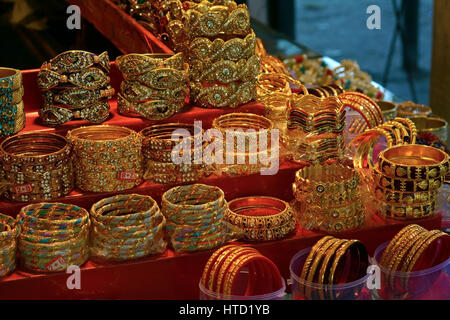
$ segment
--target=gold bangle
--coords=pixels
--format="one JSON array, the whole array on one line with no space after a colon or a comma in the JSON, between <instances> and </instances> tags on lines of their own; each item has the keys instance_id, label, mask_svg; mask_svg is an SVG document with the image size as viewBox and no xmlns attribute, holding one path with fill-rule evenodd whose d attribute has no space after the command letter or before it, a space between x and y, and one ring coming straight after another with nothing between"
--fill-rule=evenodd
<instances>
[{"instance_id":1,"label":"gold bangle","mask_svg":"<svg viewBox=\"0 0 450 320\"><path fill-rule=\"evenodd\" d=\"M422 145L401 145L384 150L379 155L379 159L378 166L382 174L394 178L404 178L416 180L430 180L445 176L449 170L450 163L448 155L439 149Z\"/></svg>"},{"instance_id":2,"label":"gold bangle","mask_svg":"<svg viewBox=\"0 0 450 320\"><path fill-rule=\"evenodd\" d=\"M405 204L410 206L415 204L426 203L436 200L437 195L437 191L413 192L400 192L391 190L387 190L379 186L375 186L373 192L376 199L383 202L387 204L397 205L401 205Z\"/></svg>"},{"instance_id":3,"label":"gold bangle","mask_svg":"<svg viewBox=\"0 0 450 320\"><path fill-rule=\"evenodd\" d=\"M0 107L6 107L12 105L16 105L20 103L22 101L24 93L24 88L25 87L21 86L16 90L12 91L5 91L4 93L0 93Z\"/></svg>"},{"instance_id":4,"label":"gold bangle","mask_svg":"<svg viewBox=\"0 0 450 320\"><path fill-rule=\"evenodd\" d=\"M247 59L242 59L235 62L228 60L223 60L212 63L207 60L197 60L191 61L190 81L197 82L201 82L214 83L218 82L222 84L227 84L238 81L241 82L251 82L259 75L261 62L258 55L255 54Z\"/></svg>"},{"instance_id":5,"label":"gold bangle","mask_svg":"<svg viewBox=\"0 0 450 320\"><path fill-rule=\"evenodd\" d=\"M399 103L397 106L398 110L397 111L398 116L404 118L411 118L419 116L423 116L428 117L431 113L432 111L430 107L424 105L416 104L410 101L406 101L406 102Z\"/></svg>"},{"instance_id":6,"label":"gold bangle","mask_svg":"<svg viewBox=\"0 0 450 320\"><path fill-rule=\"evenodd\" d=\"M39 71L37 80L38 86L41 90L48 90L57 87L61 88L74 86L82 88L91 90L96 89L100 89L107 86L111 80L106 73L102 70L95 67L90 67L80 71L68 74L60 74L56 72L46 69L42 69Z\"/></svg>"},{"instance_id":7,"label":"gold bangle","mask_svg":"<svg viewBox=\"0 0 450 320\"><path fill-rule=\"evenodd\" d=\"M385 122L393 120L397 117L397 108L396 104L390 101L377 100L376 102L378 105L383 114L383 117Z\"/></svg>"},{"instance_id":8,"label":"gold bangle","mask_svg":"<svg viewBox=\"0 0 450 320\"><path fill-rule=\"evenodd\" d=\"M96 102L100 101L104 98L109 99L115 94L115 89L109 86L104 89L96 89L90 90L82 88L76 87L69 88L64 90L57 93L53 91L43 91L41 92L44 102L44 106L55 105L63 105L69 109L75 109L80 108L87 107L91 105Z\"/></svg>"},{"instance_id":9,"label":"gold bangle","mask_svg":"<svg viewBox=\"0 0 450 320\"><path fill-rule=\"evenodd\" d=\"M97 55L91 53L86 51L76 50L71 50L62 53L53 58L48 62L44 62L41 69L45 69L53 71L62 74L68 73L79 72L90 67L97 65L104 69L105 71L109 72L110 66L110 62L108 54L106 51L97 56Z\"/></svg>"},{"instance_id":10,"label":"gold bangle","mask_svg":"<svg viewBox=\"0 0 450 320\"><path fill-rule=\"evenodd\" d=\"M447 121L441 118L418 117L414 117L410 119L415 125L417 129L418 133L422 133L426 132L431 133L441 140L443 143L447 143L448 135L448 125Z\"/></svg>"},{"instance_id":11,"label":"gold bangle","mask_svg":"<svg viewBox=\"0 0 450 320\"><path fill-rule=\"evenodd\" d=\"M22 85L22 74L20 70L11 68L1 67L0 70L0 95L10 92L18 90Z\"/></svg>"},{"instance_id":12,"label":"gold bangle","mask_svg":"<svg viewBox=\"0 0 450 320\"><path fill-rule=\"evenodd\" d=\"M189 56L194 60L206 61L211 62L215 62L223 60L236 61L249 58L255 54L256 42L256 37L253 31L252 31L242 39L238 36L229 40L225 41L221 38L217 38L213 41L205 37L197 37L189 44Z\"/></svg>"},{"instance_id":13,"label":"gold bangle","mask_svg":"<svg viewBox=\"0 0 450 320\"><path fill-rule=\"evenodd\" d=\"M77 186L84 190L96 192L117 191L132 188L141 183L143 174L142 163L141 139L135 131L124 127L100 125L102 126L82 127L69 131L67 135L68 140L73 144L74 163L76 175ZM88 167L80 166L80 159L87 159L94 160L93 165ZM99 171L98 168L102 168L112 160L115 164L106 170ZM129 171L120 171L124 168L130 167L134 168Z\"/></svg>"},{"instance_id":14,"label":"gold bangle","mask_svg":"<svg viewBox=\"0 0 450 320\"><path fill-rule=\"evenodd\" d=\"M431 200L431 201L423 203L407 205L398 205L376 201L375 201L380 209L379 214L383 217L399 220L407 220L422 219L426 217L430 216L434 214L436 209L436 200Z\"/></svg>"},{"instance_id":15,"label":"gold bangle","mask_svg":"<svg viewBox=\"0 0 450 320\"><path fill-rule=\"evenodd\" d=\"M230 84L226 86L216 84L206 87L201 83L190 82L190 88L191 90L190 95L192 100L197 106L209 108L225 108L223 107L235 108L243 104L247 103L256 98L256 80L254 81L248 81L240 84L236 82Z\"/></svg>"},{"instance_id":16,"label":"gold bangle","mask_svg":"<svg viewBox=\"0 0 450 320\"><path fill-rule=\"evenodd\" d=\"M379 262L381 266L386 267L391 260L393 255L395 254L396 247L400 242L403 237L416 230L419 231L424 231L426 230L422 227L418 225L414 224L410 224L399 231L389 243L385 249L381 257L380 262Z\"/></svg>"}]
</instances>

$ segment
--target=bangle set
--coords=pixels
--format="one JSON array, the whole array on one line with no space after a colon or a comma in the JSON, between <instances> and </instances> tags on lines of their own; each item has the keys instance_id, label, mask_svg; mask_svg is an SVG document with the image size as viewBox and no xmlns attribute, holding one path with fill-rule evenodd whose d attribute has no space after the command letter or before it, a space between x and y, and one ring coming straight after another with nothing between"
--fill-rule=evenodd
<instances>
[{"instance_id":1,"label":"bangle set","mask_svg":"<svg viewBox=\"0 0 450 320\"><path fill-rule=\"evenodd\" d=\"M223 299L229 297L238 295L243 296L250 296L262 295L278 291L283 287L283 282L279 271L274 263L254 248L231 245L227 245L220 248L213 253L206 264L202 274L201 283L207 290L220 294ZM247 285L243 287L237 285L243 273L247 274Z\"/></svg>"},{"instance_id":2,"label":"bangle set","mask_svg":"<svg viewBox=\"0 0 450 320\"><path fill-rule=\"evenodd\" d=\"M349 153L352 155L354 168L358 171L364 181L370 185L372 184L372 176L371 172L375 165L374 156L373 158L375 147L380 146L379 142L383 139L385 140L387 148L389 148L400 145L415 144L416 140L417 132L415 125L410 119L398 118L398 117L381 125L365 131L351 141L348 147Z\"/></svg>"},{"instance_id":3,"label":"bangle set","mask_svg":"<svg viewBox=\"0 0 450 320\"><path fill-rule=\"evenodd\" d=\"M94 257L102 259L118 261L135 259L164 252L167 245L164 238L165 219L160 210L155 200L148 196L133 194L127 195L119 195L103 199L93 205L91 209L90 214L92 224L90 254Z\"/></svg>"},{"instance_id":4,"label":"bangle set","mask_svg":"<svg viewBox=\"0 0 450 320\"><path fill-rule=\"evenodd\" d=\"M16 220L9 216L0 213L0 277L5 276L14 270L16 266L16 260L17 240L20 233L20 227Z\"/></svg>"},{"instance_id":5,"label":"bangle set","mask_svg":"<svg viewBox=\"0 0 450 320\"><path fill-rule=\"evenodd\" d=\"M142 139L142 149L144 160L144 167L145 171L144 178L146 181L163 184L169 184L195 182L212 173L203 162L199 164L195 164L195 153L198 152L203 155L205 144L202 142L200 148L196 147L195 140L199 138L203 142L203 130L190 124L171 123L150 126L142 130L139 134ZM189 134L189 137L180 136L178 141L173 140L172 136L177 131ZM183 161L180 163L174 163L173 158L174 154ZM185 147L189 149L189 154L185 155ZM182 146L179 151L177 146Z\"/></svg>"},{"instance_id":6,"label":"bangle set","mask_svg":"<svg viewBox=\"0 0 450 320\"><path fill-rule=\"evenodd\" d=\"M400 280L396 281L394 276L399 272L408 273L422 270L430 268L443 262L449 258L450 242L450 236L445 233L438 230L429 231L418 225L411 224L401 230L389 243L383 253L379 262L380 266L387 269L386 278L387 287L396 288L401 291L408 292L409 282L409 275L402 276Z\"/></svg>"},{"instance_id":7,"label":"bangle set","mask_svg":"<svg viewBox=\"0 0 450 320\"><path fill-rule=\"evenodd\" d=\"M432 134L445 144L447 143L448 135L448 124L446 120L441 118L419 117L414 117L410 119L415 125L417 129L418 134L429 133L427 134Z\"/></svg>"},{"instance_id":8,"label":"bangle set","mask_svg":"<svg viewBox=\"0 0 450 320\"><path fill-rule=\"evenodd\" d=\"M65 271L69 265L74 265L81 266L89 257L88 241L90 221L88 212L84 209L73 205L58 203L40 203L26 206L22 208L17 218L18 222L21 226L22 232L19 236L18 246L19 250L21 263L26 269L39 272L50 272Z\"/></svg>"},{"instance_id":9,"label":"bangle set","mask_svg":"<svg viewBox=\"0 0 450 320\"><path fill-rule=\"evenodd\" d=\"M369 262L367 250L363 244L357 240L338 239L331 236L325 236L314 245L304 263L300 276L299 289L304 297L309 300L318 299L322 300L327 299L333 300L337 298L336 294L333 290L333 285L349 283L362 278L366 275L367 269ZM319 287L313 291L312 289L314 285Z\"/></svg>"},{"instance_id":10,"label":"bangle set","mask_svg":"<svg viewBox=\"0 0 450 320\"><path fill-rule=\"evenodd\" d=\"M276 198L261 196L256 197L250 197L238 198L228 202L228 210L224 218L229 222L244 231L244 239L251 241L267 241L285 238L291 233L296 230L296 222L295 217L289 204Z\"/></svg>"},{"instance_id":11,"label":"bangle set","mask_svg":"<svg viewBox=\"0 0 450 320\"><path fill-rule=\"evenodd\" d=\"M109 85L110 81L109 75L110 65L108 53L105 52L98 56L87 51L75 50L71 50L60 54L48 62L44 62L39 72L37 82L42 94L44 102L39 111L39 117L46 126L56 127L72 120L85 120L93 124L101 123L107 120L109 116L109 108L108 99L114 96L115 90Z\"/></svg>"},{"instance_id":12,"label":"bangle set","mask_svg":"<svg viewBox=\"0 0 450 320\"><path fill-rule=\"evenodd\" d=\"M212 124L212 128L218 130L222 134L223 140L222 150L223 158L222 172L228 175L243 175L252 174L258 172L263 168L270 166L270 163L264 163L263 159L270 159L274 153L279 152L279 146L272 146L272 138L273 122L262 116L250 113L230 113L215 118ZM228 158L232 159L231 163Z\"/></svg>"},{"instance_id":13,"label":"bangle set","mask_svg":"<svg viewBox=\"0 0 450 320\"><path fill-rule=\"evenodd\" d=\"M177 252L187 252L211 249L220 246L224 243L237 236L224 219L228 207L222 190L217 187L200 184L194 184L183 186L175 187L164 193L162 197L161 208L162 212L167 220L167 225L166 229L169 237L172 248Z\"/></svg>"},{"instance_id":14,"label":"bangle set","mask_svg":"<svg viewBox=\"0 0 450 320\"><path fill-rule=\"evenodd\" d=\"M62 136L56 134L45 132L31 132L10 137L3 141L0 147L0 161L2 165L4 173L4 177L7 183L6 197L11 200L23 202L52 200L59 198L68 194L72 191L74 183L71 156L72 149L70 143Z\"/></svg>"},{"instance_id":15,"label":"bangle set","mask_svg":"<svg viewBox=\"0 0 450 320\"><path fill-rule=\"evenodd\" d=\"M380 125L384 123L383 115L382 111L377 103L367 96L358 92L346 92L339 95L339 100L343 103L344 107L347 107L355 111L361 115L365 121L368 128L373 128Z\"/></svg>"},{"instance_id":16,"label":"bangle set","mask_svg":"<svg viewBox=\"0 0 450 320\"><path fill-rule=\"evenodd\" d=\"M25 117L23 100L24 90L22 83L22 74L20 70L1 67L0 70L0 136L6 136L14 134L22 130L25 125Z\"/></svg>"},{"instance_id":17,"label":"bangle set","mask_svg":"<svg viewBox=\"0 0 450 320\"><path fill-rule=\"evenodd\" d=\"M449 169L449 158L446 153L438 149L421 145L399 145L387 149L381 152L372 174L373 178L372 193L379 208L378 212L381 216L401 220L405 220L420 219L435 214L437 194L444 181Z\"/></svg>"},{"instance_id":18,"label":"bangle set","mask_svg":"<svg viewBox=\"0 0 450 320\"><path fill-rule=\"evenodd\" d=\"M427 117L431 115L432 111L430 107L423 105L417 104L413 102L409 101L405 101L407 102L402 102L397 105L397 113L399 117L406 118L423 117Z\"/></svg>"},{"instance_id":19,"label":"bangle set","mask_svg":"<svg viewBox=\"0 0 450 320\"><path fill-rule=\"evenodd\" d=\"M184 57L182 53L174 54L130 54L118 57L116 61L119 69L124 76L124 80L121 85L121 90L118 99L118 109L119 113L129 116L135 116L142 117L149 120L160 120L170 117L182 109L187 96L188 86L188 80L190 69L189 65L184 62Z\"/></svg>"},{"instance_id":20,"label":"bangle set","mask_svg":"<svg viewBox=\"0 0 450 320\"><path fill-rule=\"evenodd\" d=\"M222 108L226 107L235 108L256 98L256 78L259 74L261 65L260 58L256 53L256 40L254 32L250 26L250 16L246 4L236 4L233 0L225 3L212 3L205 0L198 2L187 2L181 18L189 23L180 21L180 25L188 25L180 28L170 27L169 35L173 38L179 38L182 33L189 41L186 50L191 69L190 76L190 99L196 105L209 108ZM175 22L171 25L175 27Z\"/></svg>"},{"instance_id":21,"label":"bangle set","mask_svg":"<svg viewBox=\"0 0 450 320\"><path fill-rule=\"evenodd\" d=\"M67 134L67 138L73 146L73 160L75 171L75 176L76 186L82 190L94 192L106 192L121 191L129 189L139 185L142 181L143 172L141 142L141 137L134 131L125 127L104 125L83 127L71 130Z\"/></svg>"},{"instance_id":22,"label":"bangle set","mask_svg":"<svg viewBox=\"0 0 450 320\"><path fill-rule=\"evenodd\" d=\"M361 226L365 220L365 211L361 201L358 189L360 180L358 173L353 168L337 163L307 166L296 172L295 181L293 184L293 193L300 206L299 220L304 227L308 229L318 229L323 231L335 233L357 228Z\"/></svg>"}]
</instances>

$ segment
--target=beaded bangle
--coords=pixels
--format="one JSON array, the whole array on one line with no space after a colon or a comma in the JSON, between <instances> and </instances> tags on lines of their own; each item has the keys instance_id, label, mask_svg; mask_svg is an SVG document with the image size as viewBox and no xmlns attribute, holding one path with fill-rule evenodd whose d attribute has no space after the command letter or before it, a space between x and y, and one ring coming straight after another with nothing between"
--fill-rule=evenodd
<instances>
[{"instance_id":1,"label":"beaded bangle","mask_svg":"<svg viewBox=\"0 0 450 320\"><path fill-rule=\"evenodd\" d=\"M414 102L408 101L407 102L403 102L398 104L397 107L397 113L399 117L406 118L411 118L420 116L429 117L432 112L431 108L427 106L413 103Z\"/></svg>"},{"instance_id":2,"label":"beaded bangle","mask_svg":"<svg viewBox=\"0 0 450 320\"><path fill-rule=\"evenodd\" d=\"M142 161L141 138L135 131L124 127L103 125L101 126L94 126L77 128L68 132L67 139L72 143L74 150L74 163L76 175L76 185L83 190L97 192L119 191L132 188L141 183L143 174ZM95 161L91 166L85 167L82 164L81 159L89 159ZM114 165L107 167L113 159L118 161Z\"/></svg>"},{"instance_id":3,"label":"beaded bangle","mask_svg":"<svg viewBox=\"0 0 450 320\"><path fill-rule=\"evenodd\" d=\"M25 202L32 201L52 200L70 193L73 188L73 173L72 166L70 162L71 146L65 138L56 134L45 132L32 132L11 137L4 140L0 146L0 162L2 163L6 179L11 185L8 189L6 195L9 199Z\"/></svg>"},{"instance_id":4,"label":"beaded bangle","mask_svg":"<svg viewBox=\"0 0 450 320\"><path fill-rule=\"evenodd\" d=\"M238 227L245 230L244 238L248 240L267 240L280 239L295 230L296 225L294 216L289 205L284 201L274 198L273 197L248 197L235 199L228 203L229 210L227 211L226 220Z\"/></svg>"},{"instance_id":5,"label":"beaded bangle","mask_svg":"<svg viewBox=\"0 0 450 320\"><path fill-rule=\"evenodd\" d=\"M0 94L4 94L8 92L14 91L18 89L22 86L22 74L20 70L9 68L1 67L0 70Z\"/></svg>"}]
</instances>

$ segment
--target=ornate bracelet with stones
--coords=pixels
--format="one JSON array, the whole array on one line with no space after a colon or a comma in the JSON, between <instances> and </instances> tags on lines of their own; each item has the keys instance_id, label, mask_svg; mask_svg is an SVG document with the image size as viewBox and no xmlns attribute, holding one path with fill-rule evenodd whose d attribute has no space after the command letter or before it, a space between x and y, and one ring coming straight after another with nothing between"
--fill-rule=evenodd
<instances>
[{"instance_id":1,"label":"ornate bracelet with stones","mask_svg":"<svg viewBox=\"0 0 450 320\"><path fill-rule=\"evenodd\" d=\"M106 101L114 96L115 90L110 85L110 78L109 76L110 64L107 51L98 56L85 51L76 50L64 52L42 65L37 80L44 102L39 111L39 116L44 124L48 126L57 126L73 120L85 120L91 123L101 123L107 120L109 116L109 103Z\"/></svg>"},{"instance_id":2,"label":"ornate bracelet with stones","mask_svg":"<svg viewBox=\"0 0 450 320\"><path fill-rule=\"evenodd\" d=\"M99 126L81 127L68 132L67 138L73 146L73 159L74 163L77 187L86 191L97 192L120 191L132 188L138 185L142 182L143 171L142 162L141 137L134 131L125 127L101 125ZM90 163L87 167L85 162Z\"/></svg>"},{"instance_id":3,"label":"ornate bracelet with stones","mask_svg":"<svg viewBox=\"0 0 450 320\"><path fill-rule=\"evenodd\" d=\"M71 147L68 141L63 137L56 134L44 132L34 132L23 134L8 138L0 146L1 160L3 167L4 175L8 185L6 192L6 197L12 200L24 202L48 200L52 200L67 195L73 188L73 171L70 157L71 153Z\"/></svg>"}]
</instances>

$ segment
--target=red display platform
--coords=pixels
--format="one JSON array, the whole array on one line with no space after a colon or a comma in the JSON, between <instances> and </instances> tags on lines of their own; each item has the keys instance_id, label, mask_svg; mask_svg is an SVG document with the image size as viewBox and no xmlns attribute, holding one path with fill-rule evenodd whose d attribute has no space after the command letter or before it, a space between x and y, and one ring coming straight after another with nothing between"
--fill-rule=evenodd
<instances>
[{"instance_id":1,"label":"red display platform","mask_svg":"<svg viewBox=\"0 0 450 320\"><path fill-rule=\"evenodd\" d=\"M204 266L212 251L184 254L178 254L168 249L162 256L141 259L136 261L102 265L89 261L81 268L81 290L68 290L66 282L70 275L65 273L51 274L30 274L19 268L9 276L0 279L0 299L195 299L199 297L198 282ZM286 162L281 164L279 174L272 176L255 175L238 177L211 176L200 182L218 186L223 189L228 200L241 196L266 195L277 197L287 201L292 200L291 185L294 180L295 171L302 167L297 163ZM301 249L312 245L323 235L305 230L299 227L294 235L285 240L251 244L276 263L285 279L289 277L289 263L292 256ZM363 229L343 234L339 237L360 239L372 253L378 245L392 238L407 223L395 221L385 221L375 216L369 216ZM42 100L36 85L37 70L23 71L24 78L25 94L24 100L27 118L26 128L23 132L37 130L55 130L41 125L37 116L37 110ZM209 128L213 119L222 114L232 112L242 112L263 113L262 105L254 102L236 109L216 110L187 106L184 112L167 119L166 122L202 120L205 129ZM86 193L76 191L58 201L76 204L88 209L95 202L113 193ZM111 100L112 115L106 124L125 125L137 130L152 124L151 121L124 117L116 113L116 100ZM124 193L148 194L160 202L161 195L172 186L145 183ZM15 216L24 204L1 201L0 212ZM428 219L415 222L429 229L440 228L442 218L438 215ZM121 75L112 63L111 77L113 86L118 90L121 80ZM86 123L77 120L60 127L55 131L62 134L70 129Z\"/></svg>"}]
</instances>

